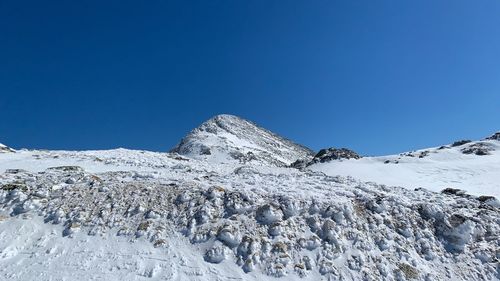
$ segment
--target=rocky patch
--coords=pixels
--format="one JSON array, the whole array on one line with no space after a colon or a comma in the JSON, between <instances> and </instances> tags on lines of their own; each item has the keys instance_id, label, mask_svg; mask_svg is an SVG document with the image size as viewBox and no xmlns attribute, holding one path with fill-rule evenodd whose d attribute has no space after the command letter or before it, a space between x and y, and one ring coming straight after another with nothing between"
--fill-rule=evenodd
<instances>
[{"instance_id":1,"label":"rocky patch","mask_svg":"<svg viewBox=\"0 0 500 281\"><path fill-rule=\"evenodd\" d=\"M0 143L0 153L11 153L15 152L15 150L7 146Z\"/></svg>"},{"instance_id":2,"label":"rocky patch","mask_svg":"<svg viewBox=\"0 0 500 281\"><path fill-rule=\"evenodd\" d=\"M500 132L496 132L496 133L489 137L485 138L485 140L495 140L500 141Z\"/></svg>"},{"instance_id":3,"label":"rocky patch","mask_svg":"<svg viewBox=\"0 0 500 281\"><path fill-rule=\"evenodd\" d=\"M450 145L453 147L461 146L468 143L473 142L470 140L458 140L460 141L456 141L452 144Z\"/></svg>"},{"instance_id":4,"label":"rocky patch","mask_svg":"<svg viewBox=\"0 0 500 281\"><path fill-rule=\"evenodd\" d=\"M483 142L477 142L467 147L462 149L461 152L464 154L474 154L480 156L482 156L489 155L491 151L494 151L494 147L491 144Z\"/></svg>"}]
</instances>

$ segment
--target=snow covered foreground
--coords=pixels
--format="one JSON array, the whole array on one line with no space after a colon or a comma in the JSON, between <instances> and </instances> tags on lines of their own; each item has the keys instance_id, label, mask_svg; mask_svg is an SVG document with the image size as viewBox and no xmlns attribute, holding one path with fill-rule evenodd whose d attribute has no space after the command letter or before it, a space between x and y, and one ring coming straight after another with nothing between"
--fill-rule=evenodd
<instances>
[{"instance_id":1,"label":"snow covered foreground","mask_svg":"<svg viewBox=\"0 0 500 281\"><path fill-rule=\"evenodd\" d=\"M421 189L410 189L363 182L351 177L334 176L309 169L301 170L270 165L269 143L258 147L264 160L255 164L247 158L220 157L224 142L218 141L217 160L183 156L176 154L119 149L107 151L37 151L23 150L0 154L0 280L500 280L500 202L494 197L469 195L459 190L449 189L442 193Z\"/></svg>"}]
</instances>

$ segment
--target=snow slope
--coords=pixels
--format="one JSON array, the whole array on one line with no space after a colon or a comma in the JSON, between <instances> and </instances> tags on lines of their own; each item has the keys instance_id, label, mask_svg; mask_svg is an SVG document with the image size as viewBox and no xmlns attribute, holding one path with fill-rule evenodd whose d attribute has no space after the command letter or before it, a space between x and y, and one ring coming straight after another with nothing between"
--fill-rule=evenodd
<instances>
[{"instance_id":1,"label":"snow slope","mask_svg":"<svg viewBox=\"0 0 500 281\"><path fill-rule=\"evenodd\" d=\"M376 157L364 157L360 159L341 160L315 164L309 167L311 170L323 172L329 175L351 176L364 181L371 181L392 186L400 186L412 189L421 187L438 192L446 188L458 188L475 195L491 195L500 198L500 140L487 140L472 142L458 146L445 146L441 148L433 148L395 155ZM482 144L491 150L488 155L464 154L463 150Z\"/></svg>"},{"instance_id":2,"label":"snow slope","mask_svg":"<svg viewBox=\"0 0 500 281\"><path fill-rule=\"evenodd\" d=\"M241 270L233 263L227 263L222 267L205 262L188 240L179 234L173 236L169 243L162 247L156 247L145 239L133 239L116 235L116 230L101 236L90 236L85 233L76 233L70 238L62 236L63 228L59 225L45 224L41 217L23 216L6 220L0 224L0 248L2 252L0 256L0 280L206 280L207 276L206 272L220 280L229 280L233 277L242 276ZM247 280L256 280L254 276L248 275Z\"/></svg>"},{"instance_id":3,"label":"snow slope","mask_svg":"<svg viewBox=\"0 0 500 281\"><path fill-rule=\"evenodd\" d=\"M286 166L298 159L305 159L312 158L313 152L306 147L296 144L291 141L281 137L251 122L232 115L218 115L200 125L200 126L192 131L174 148L171 151L194 158L208 160L212 162L236 162L280 166Z\"/></svg>"},{"instance_id":4,"label":"snow slope","mask_svg":"<svg viewBox=\"0 0 500 281\"><path fill-rule=\"evenodd\" d=\"M441 192L365 182L351 177L333 176L337 170L326 170L333 175L308 169L300 170L282 166L296 155L309 157L309 151L233 116L222 116L193 131L171 154L123 149L103 151L69 151L25 150L0 154L0 280L500 280L500 201L493 197L471 195L452 189ZM428 161L435 168L445 163L454 168L448 175L458 181L467 169L482 175L485 167L496 167L498 140L486 140L490 155L464 155L461 151L477 143L446 148L384 158L334 161L310 166L316 169L348 164L361 170L363 161L384 167L397 166L394 161L407 165L414 161ZM231 157L235 151L257 155L254 159ZM208 146L211 154L197 154ZM426 165L414 163L413 170ZM244 135L245 130L253 130L254 134ZM470 161L481 159L475 167ZM405 186L411 184L411 178L406 178ZM431 168L423 172L431 175Z\"/></svg>"}]
</instances>

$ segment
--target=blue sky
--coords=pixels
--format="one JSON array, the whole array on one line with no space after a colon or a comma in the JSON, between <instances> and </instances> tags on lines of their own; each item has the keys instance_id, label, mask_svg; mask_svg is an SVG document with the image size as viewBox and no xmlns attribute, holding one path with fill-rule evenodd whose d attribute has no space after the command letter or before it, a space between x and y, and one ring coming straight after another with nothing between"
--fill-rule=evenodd
<instances>
[{"instance_id":1,"label":"blue sky","mask_svg":"<svg viewBox=\"0 0 500 281\"><path fill-rule=\"evenodd\" d=\"M0 1L0 142L16 147L59 149L100 149L120 147L165 151L177 143L183 135L203 121L218 113L229 113L241 116L316 150L325 147L348 147L366 155L379 155L444 144L460 138L482 138L500 129L500 0L472 1L468 0L430 1L264 1Z\"/></svg>"}]
</instances>

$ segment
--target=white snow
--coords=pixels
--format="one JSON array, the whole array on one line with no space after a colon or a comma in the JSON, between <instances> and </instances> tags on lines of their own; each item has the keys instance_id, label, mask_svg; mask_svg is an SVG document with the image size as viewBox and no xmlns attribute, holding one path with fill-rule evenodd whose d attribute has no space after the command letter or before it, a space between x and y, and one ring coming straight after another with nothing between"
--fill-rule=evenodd
<instances>
[{"instance_id":1,"label":"white snow","mask_svg":"<svg viewBox=\"0 0 500 281\"><path fill-rule=\"evenodd\" d=\"M0 144L0 153L13 152L15 152L15 150L1 143Z\"/></svg>"},{"instance_id":2,"label":"white snow","mask_svg":"<svg viewBox=\"0 0 500 281\"><path fill-rule=\"evenodd\" d=\"M313 152L306 148L281 137L251 122L232 115L223 114L216 116L205 122L188 134L172 151L193 158L207 160L213 163L226 163L235 162L277 166L285 166L297 160L312 157Z\"/></svg>"},{"instance_id":3,"label":"white snow","mask_svg":"<svg viewBox=\"0 0 500 281\"><path fill-rule=\"evenodd\" d=\"M3 216L0 220L0 280L136 280L242 280L258 280L254 274L246 274L233 262L227 261L219 266L205 262L196 249L185 237L173 234L164 247L155 248L152 243L143 239L131 239L116 235L116 231L102 236L89 236L85 233L77 233L71 238L61 237L62 227L58 225L45 224L40 217L28 217L24 218Z\"/></svg>"},{"instance_id":4,"label":"white snow","mask_svg":"<svg viewBox=\"0 0 500 281\"><path fill-rule=\"evenodd\" d=\"M357 160L353 159L314 164L309 168L315 171L323 172L329 175L351 176L364 181L370 181L391 186L399 186L412 189L421 187L438 192L446 188L458 188L475 195L490 195L500 198L500 141L482 141L491 145L494 149L490 155L479 156L474 154L462 154L461 149L467 145L442 149L432 148L414 152L415 157L396 155L373 157L365 157ZM428 155L422 158L417 157L423 151L429 151Z\"/></svg>"},{"instance_id":5,"label":"white snow","mask_svg":"<svg viewBox=\"0 0 500 281\"><path fill-rule=\"evenodd\" d=\"M203 143L200 133L190 140L196 145L209 145L216 158L122 149L102 151L68 151L24 150L0 154L0 280L278 280L362 280L499 280L500 202L494 198L473 196L488 194L498 196L500 177L500 143L496 140L483 141L491 150L489 155L462 154L462 150L474 144L442 149L432 148L407 154L318 163L303 171L274 164L289 161L294 154L309 155L298 147L289 150L274 134L265 132L260 135L266 141L238 138L240 133L226 135L220 131L214 139ZM264 152L260 161L226 161L226 156L237 149ZM439 193L444 188L459 188L467 192ZM270 148L277 138L280 143L275 150Z\"/></svg>"}]
</instances>

